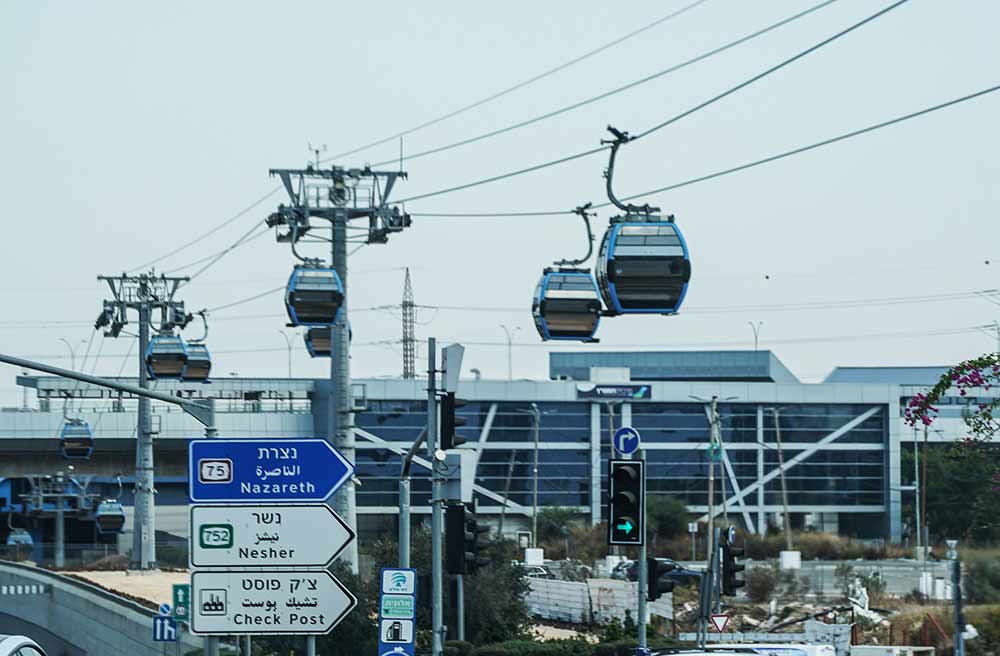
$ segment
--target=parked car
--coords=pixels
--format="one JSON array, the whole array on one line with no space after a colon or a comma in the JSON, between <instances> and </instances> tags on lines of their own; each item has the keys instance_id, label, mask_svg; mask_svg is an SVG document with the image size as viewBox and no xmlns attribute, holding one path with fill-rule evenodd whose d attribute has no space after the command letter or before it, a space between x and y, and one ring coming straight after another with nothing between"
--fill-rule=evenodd
<instances>
[{"instance_id":1,"label":"parked car","mask_svg":"<svg viewBox=\"0 0 1000 656\"><path fill-rule=\"evenodd\" d=\"M0 656L46 656L44 650L34 641L24 636L8 635L0 635Z\"/></svg>"},{"instance_id":2,"label":"parked car","mask_svg":"<svg viewBox=\"0 0 1000 656\"><path fill-rule=\"evenodd\" d=\"M555 579L556 575L547 567L543 565L522 565L526 576L530 578L551 579Z\"/></svg>"},{"instance_id":3,"label":"parked car","mask_svg":"<svg viewBox=\"0 0 1000 656\"><path fill-rule=\"evenodd\" d=\"M657 558L656 560L662 564L672 565L673 569L662 576L681 586L699 584L701 577L701 572L685 568L681 563L669 558ZM622 580L636 581L638 577L638 561L625 561L620 563L612 570L611 578Z\"/></svg>"}]
</instances>

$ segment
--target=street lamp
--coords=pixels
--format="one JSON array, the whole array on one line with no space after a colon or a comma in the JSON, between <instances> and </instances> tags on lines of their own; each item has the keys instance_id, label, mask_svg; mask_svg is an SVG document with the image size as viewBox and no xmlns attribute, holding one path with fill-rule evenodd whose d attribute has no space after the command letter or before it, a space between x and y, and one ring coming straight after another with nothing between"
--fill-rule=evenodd
<instances>
[{"instance_id":1,"label":"street lamp","mask_svg":"<svg viewBox=\"0 0 1000 656\"><path fill-rule=\"evenodd\" d=\"M515 327L512 332L505 324L498 324L504 331L506 336L508 348L508 381L512 380L512 335L521 329L519 327Z\"/></svg>"},{"instance_id":2,"label":"street lamp","mask_svg":"<svg viewBox=\"0 0 1000 656\"><path fill-rule=\"evenodd\" d=\"M753 331L754 335L754 349L755 353L758 349L759 339L759 332L763 322L761 321L756 322L748 321L748 323L751 327Z\"/></svg>"},{"instance_id":3,"label":"street lamp","mask_svg":"<svg viewBox=\"0 0 1000 656\"><path fill-rule=\"evenodd\" d=\"M285 332L280 329L276 331L285 339L287 349L288 371L288 378L290 379L292 376L292 345L291 341L288 336Z\"/></svg>"}]
</instances>

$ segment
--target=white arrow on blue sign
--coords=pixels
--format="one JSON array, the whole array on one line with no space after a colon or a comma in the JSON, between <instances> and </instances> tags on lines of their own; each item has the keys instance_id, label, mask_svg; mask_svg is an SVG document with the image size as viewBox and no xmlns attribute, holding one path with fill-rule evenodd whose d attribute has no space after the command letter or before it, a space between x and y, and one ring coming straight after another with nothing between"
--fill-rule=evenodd
<instances>
[{"instance_id":1,"label":"white arrow on blue sign","mask_svg":"<svg viewBox=\"0 0 1000 656\"><path fill-rule=\"evenodd\" d=\"M613 445L616 451L624 455L629 455L637 451L640 445L640 435L636 429L629 427L621 427L615 433L613 439Z\"/></svg>"},{"instance_id":2,"label":"white arrow on blue sign","mask_svg":"<svg viewBox=\"0 0 1000 656\"><path fill-rule=\"evenodd\" d=\"M193 502L216 501L234 503L285 502L322 502L353 476L354 467L324 439L209 439L191 441L189 445L189 496Z\"/></svg>"}]
</instances>

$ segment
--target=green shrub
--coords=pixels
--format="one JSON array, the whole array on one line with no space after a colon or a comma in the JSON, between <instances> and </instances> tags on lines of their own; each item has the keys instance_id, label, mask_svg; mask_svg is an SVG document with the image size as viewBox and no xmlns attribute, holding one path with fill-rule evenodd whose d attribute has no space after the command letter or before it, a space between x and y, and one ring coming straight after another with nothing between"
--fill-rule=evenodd
<instances>
[{"instance_id":1,"label":"green shrub","mask_svg":"<svg viewBox=\"0 0 1000 656\"><path fill-rule=\"evenodd\" d=\"M449 640L444 643L444 648L452 648L456 650L455 653L456 656L469 656L473 651L475 646L471 642L458 640Z\"/></svg>"},{"instance_id":2,"label":"green shrub","mask_svg":"<svg viewBox=\"0 0 1000 656\"><path fill-rule=\"evenodd\" d=\"M966 571L963 577L963 585L968 603L973 604L983 604L1000 603L1000 559L979 558L968 560L966 567Z\"/></svg>"},{"instance_id":3,"label":"green shrub","mask_svg":"<svg viewBox=\"0 0 1000 656\"><path fill-rule=\"evenodd\" d=\"M593 649L593 656L633 656L638 645L636 639L625 639L613 642L607 642L596 645ZM647 647L654 649L674 648L680 646L680 643L668 638L647 639Z\"/></svg>"},{"instance_id":4,"label":"green shrub","mask_svg":"<svg viewBox=\"0 0 1000 656\"><path fill-rule=\"evenodd\" d=\"M747 597L754 603L763 603L771 600L776 589L778 581L776 573L772 567L754 567L747 570L745 576Z\"/></svg>"},{"instance_id":5,"label":"green shrub","mask_svg":"<svg viewBox=\"0 0 1000 656\"><path fill-rule=\"evenodd\" d=\"M593 656L593 646L581 639L565 639L563 640L551 640L542 642L525 640L511 641L478 647L471 652L471 656Z\"/></svg>"}]
</instances>

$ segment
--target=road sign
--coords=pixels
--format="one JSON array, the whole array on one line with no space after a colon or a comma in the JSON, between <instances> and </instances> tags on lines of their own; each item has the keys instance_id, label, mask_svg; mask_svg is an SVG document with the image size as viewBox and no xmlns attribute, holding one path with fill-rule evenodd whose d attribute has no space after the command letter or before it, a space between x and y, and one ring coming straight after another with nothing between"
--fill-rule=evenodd
<instances>
[{"instance_id":1,"label":"road sign","mask_svg":"<svg viewBox=\"0 0 1000 656\"><path fill-rule=\"evenodd\" d=\"M189 584L173 584L172 588L173 606L173 619L178 620L187 621L190 616L190 609L191 590Z\"/></svg>"},{"instance_id":2,"label":"road sign","mask_svg":"<svg viewBox=\"0 0 1000 656\"><path fill-rule=\"evenodd\" d=\"M328 567L355 538L355 532L330 508L323 504L268 504L259 506L237 505L192 505L190 516L190 558L192 567Z\"/></svg>"},{"instance_id":3,"label":"road sign","mask_svg":"<svg viewBox=\"0 0 1000 656\"><path fill-rule=\"evenodd\" d=\"M640 444L640 436L637 430L630 427L621 427L615 433L613 437L613 445L616 451L623 455L629 455L636 452L639 448Z\"/></svg>"},{"instance_id":4,"label":"road sign","mask_svg":"<svg viewBox=\"0 0 1000 656\"><path fill-rule=\"evenodd\" d=\"M353 475L354 467L324 439L209 439L191 441L189 445L189 496L193 502L221 502L244 503L271 502L320 502L326 499Z\"/></svg>"},{"instance_id":5,"label":"road sign","mask_svg":"<svg viewBox=\"0 0 1000 656\"><path fill-rule=\"evenodd\" d=\"M416 570L404 568L383 568L380 575L380 606L378 626L379 632L378 655L382 656L386 655L397 656L403 655L412 656L415 652L415 614L417 583Z\"/></svg>"},{"instance_id":6,"label":"road sign","mask_svg":"<svg viewBox=\"0 0 1000 656\"><path fill-rule=\"evenodd\" d=\"M197 571L192 574L192 632L200 634L288 634L317 635L329 633L358 603L354 595L327 571L295 571L291 572L255 571L217 572Z\"/></svg>"},{"instance_id":7,"label":"road sign","mask_svg":"<svg viewBox=\"0 0 1000 656\"><path fill-rule=\"evenodd\" d=\"M171 609L171 605L164 603L159 605L158 611L159 615L164 616L172 616Z\"/></svg>"},{"instance_id":8,"label":"road sign","mask_svg":"<svg viewBox=\"0 0 1000 656\"><path fill-rule=\"evenodd\" d=\"M728 625L731 616L727 614L711 614L710 619L711 623L718 633L724 633Z\"/></svg>"},{"instance_id":9,"label":"road sign","mask_svg":"<svg viewBox=\"0 0 1000 656\"><path fill-rule=\"evenodd\" d=\"M176 621L172 617L160 615L152 617L153 623L153 642L176 642L178 639L178 634Z\"/></svg>"}]
</instances>

